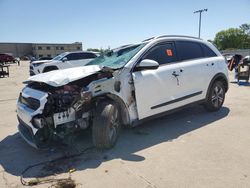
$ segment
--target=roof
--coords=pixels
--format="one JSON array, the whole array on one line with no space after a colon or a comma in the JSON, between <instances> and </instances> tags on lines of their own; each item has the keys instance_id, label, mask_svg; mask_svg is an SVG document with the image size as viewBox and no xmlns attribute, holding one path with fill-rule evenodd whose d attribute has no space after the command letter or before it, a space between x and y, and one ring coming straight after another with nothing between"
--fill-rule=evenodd
<instances>
[{"instance_id":1,"label":"roof","mask_svg":"<svg viewBox=\"0 0 250 188\"><path fill-rule=\"evenodd\" d=\"M200 38L191 36L179 35L162 35L160 36L152 37L144 40L141 42L144 42L156 39L163 38L187 38L199 40L203 40Z\"/></svg>"}]
</instances>

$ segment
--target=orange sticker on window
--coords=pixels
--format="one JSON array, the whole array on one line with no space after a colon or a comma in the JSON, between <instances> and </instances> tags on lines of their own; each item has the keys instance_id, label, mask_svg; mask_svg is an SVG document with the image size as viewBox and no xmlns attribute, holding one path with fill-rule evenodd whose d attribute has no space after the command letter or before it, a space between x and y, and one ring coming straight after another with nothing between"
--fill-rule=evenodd
<instances>
[{"instance_id":1,"label":"orange sticker on window","mask_svg":"<svg viewBox=\"0 0 250 188\"><path fill-rule=\"evenodd\" d=\"M173 54L171 49L167 49L166 52L167 55L169 56L173 56Z\"/></svg>"}]
</instances>

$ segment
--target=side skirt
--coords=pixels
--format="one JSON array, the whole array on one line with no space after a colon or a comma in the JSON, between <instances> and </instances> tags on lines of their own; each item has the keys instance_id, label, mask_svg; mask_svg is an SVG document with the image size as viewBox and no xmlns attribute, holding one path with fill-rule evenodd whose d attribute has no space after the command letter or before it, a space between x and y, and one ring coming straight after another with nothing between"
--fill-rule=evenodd
<instances>
[{"instance_id":1,"label":"side skirt","mask_svg":"<svg viewBox=\"0 0 250 188\"><path fill-rule=\"evenodd\" d=\"M207 100L204 99L202 100L201 100L191 103L188 104L174 109L164 112L154 115L144 118L143 119L134 121L130 126L133 127L137 126L147 121L151 120L164 116L168 115L180 110L193 106L197 105L202 104Z\"/></svg>"}]
</instances>

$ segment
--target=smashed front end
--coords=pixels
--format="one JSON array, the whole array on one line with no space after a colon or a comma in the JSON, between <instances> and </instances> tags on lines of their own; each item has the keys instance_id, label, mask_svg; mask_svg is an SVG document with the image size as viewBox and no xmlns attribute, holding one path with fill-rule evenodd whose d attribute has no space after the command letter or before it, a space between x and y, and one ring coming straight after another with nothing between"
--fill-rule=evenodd
<instances>
[{"instance_id":1,"label":"smashed front end","mask_svg":"<svg viewBox=\"0 0 250 188\"><path fill-rule=\"evenodd\" d=\"M91 111L93 103L92 100L92 91L89 90L87 86L93 81L101 79L104 77L109 79L113 75L109 73L100 73L98 68L91 72L91 71L84 72L82 69L80 76L76 77L79 68L77 69L54 71L36 76L29 80L27 86L22 91L17 102L17 115L19 123L18 128L21 135L31 146L38 148L48 147L48 144L53 140L57 139L66 140L68 135L73 135L74 132L86 129L90 123ZM66 75L68 70L71 74Z\"/></svg>"},{"instance_id":2,"label":"smashed front end","mask_svg":"<svg viewBox=\"0 0 250 188\"><path fill-rule=\"evenodd\" d=\"M37 83L34 83L24 88L20 94L19 99L17 103L17 114L19 122L18 128L21 135L28 143L34 147L39 148L46 147L51 140L55 138L63 138L67 135L75 131L82 129L86 129L89 124L89 113L91 97L91 92L85 91L85 89L80 87L76 85L66 85L62 87L58 88L53 88L49 86L41 85ZM46 88L47 86L48 91L41 91L39 87Z\"/></svg>"}]
</instances>

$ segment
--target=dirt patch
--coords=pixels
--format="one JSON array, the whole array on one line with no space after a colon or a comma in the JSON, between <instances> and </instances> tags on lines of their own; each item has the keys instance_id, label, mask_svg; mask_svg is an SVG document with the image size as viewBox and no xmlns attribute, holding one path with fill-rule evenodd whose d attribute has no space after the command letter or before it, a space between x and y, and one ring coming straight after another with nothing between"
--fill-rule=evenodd
<instances>
[{"instance_id":1,"label":"dirt patch","mask_svg":"<svg viewBox=\"0 0 250 188\"><path fill-rule=\"evenodd\" d=\"M57 188L75 188L76 186L76 185L75 181L70 178L68 179L66 179L58 180L55 185L50 186L52 187Z\"/></svg>"}]
</instances>

